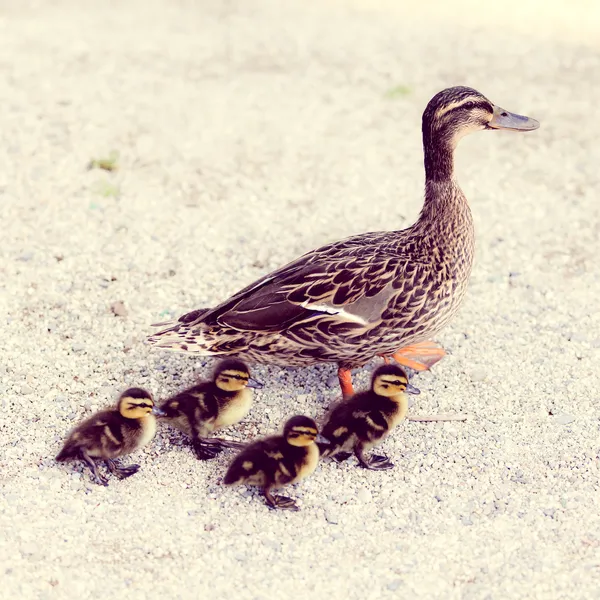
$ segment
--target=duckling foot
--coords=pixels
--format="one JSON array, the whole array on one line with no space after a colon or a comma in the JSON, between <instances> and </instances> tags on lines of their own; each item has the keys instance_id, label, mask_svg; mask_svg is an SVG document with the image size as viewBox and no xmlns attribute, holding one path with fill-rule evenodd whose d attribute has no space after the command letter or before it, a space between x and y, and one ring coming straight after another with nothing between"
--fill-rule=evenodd
<instances>
[{"instance_id":1,"label":"duckling foot","mask_svg":"<svg viewBox=\"0 0 600 600\"><path fill-rule=\"evenodd\" d=\"M388 470L393 468L394 466L388 457L374 454L369 457L364 456L363 450L361 446L357 446L355 449L355 454L361 467L371 470Z\"/></svg>"},{"instance_id":2,"label":"duckling foot","mask_svg":"<svg viewBox=\"0 0 600 600\"><path fill-rule=\"evenodd\" d=\"M382 456L378 455L374 455L364 460L359 460L359 464L364 468L371 470L387 470L392 469L394 465L389 458Z\"/></svg>"},{"instance_id":3,"label":"duckling foot","mask_svg":"<svg viewBox=\"0 0 600 600\"><path fill-rule=\"evenodd\" d=\"M109 459L105 461L110 472L120 479L124 479L133 475L140 469L140 465L136 464L131 465L127 466L123 466L114 460Z\"/></svg>"},{"instance_id":4,"label":"duckling foot","mask_svg":"<svg viewBox=\"0 0 600 600\"><path fill-rule=\"evenodd\" d=\"M339 452L334 455L330 457L336 462L340 463L348 459L352 456L352 452Z\"/></svg>"},{"instance_id":5,"label":"duckling foot","mask_svg":"<svg viewBox=\"0 0 600 600\"><path fill-rule=\"evenodd\" d=\"M200 460L209 460L215 458L217 454L221 452L224 449L217 443L213 443L209 440L195 440L192 445L197 458Z\"/></svg>"},{"instance_id":6,"label":"duckling foot","mask_svg":"<svg viewBox=\"0 0 600 600\"><path fill-rule=\"evenodd\" d=\"M379 470L384 470L393 468L394 464L390 460L388 457L382 455L378 455L372 454L369 461L371 468L375 467Z\"/></svg>"},{"instance_id":7,"label":"duckling foot","mask_svg":"<svg viewBox=\"0 0 600 600\"><path fill-rule=\"evenodd\" d=\"M294 500L288 497L279 495L272 495L269 491L265 490L264 493L268 506L273 509L296 511L300 510Z\"/></svg>"},{"instance_id":8,"label":"duckling foot","mask_svg":"<svg viewBox=\"0 0 600 600\"><path fill-rule=\"evenodd\" d=\"M401 348L392 355L395 360L403 366L408 367L416 371L421 371L428 370L446 355L445 350L438 344L432 341L426 341Z\"/></svg>"},{"instance_id":9,"label":"duckling foot","mask_svg":"<svg viewBox=\"0 0 600 600\"><path fill-rule=\"evenodd\" d=\"M231 449L240 450L246 447L249 444L246 442L241 442L233 440L230 440L222 438L211 438L205 441L213 443L221 449Z\"/></svg>"}]
</instances>

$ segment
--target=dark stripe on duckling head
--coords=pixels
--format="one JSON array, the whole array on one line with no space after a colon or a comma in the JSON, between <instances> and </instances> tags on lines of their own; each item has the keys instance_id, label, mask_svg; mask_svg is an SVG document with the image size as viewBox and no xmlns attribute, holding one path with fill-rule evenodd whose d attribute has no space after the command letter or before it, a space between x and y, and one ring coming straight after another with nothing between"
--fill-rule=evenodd
<instances>
[{"instance_id":1,"label":"dark stripe on duckling head","mask_svg":"<svg viewBox=\"0 0 600 600\"><path fill-rule=\"evenodd\" d=\"M372 377L372 384L376 378L383 376L390 376L391 379L396 378L400 378L406 380L408 383L408 376L405 370L400 366L396 364L386 364L388 365L383 365L374 370Z\"/></svg>"},{"instance_id":2,"label":"dark stripe on duckling head","mask_svg":"<svg viewBox=\"0 0 600 600\"><path fill-rule=\"evenodd\" d=\"M218 374L218 378L229 378L238 380L246 383L249 379L249 375L243 372L230 370L226 370Z\"/></svg>"},{"instance_id":3,"label":"dark stripe on duckling head","mask_svg":"<svg viewBox=\"0 0 600 600\"><path fill-rule=\"evenodd\" d=\"M153 403L141 402L139 403L130 401L127 408L147 408L152 409L153 407Z\"/></svg>"},{"instance_id":4,"label":"dark stripe on duckling head","mask_svg":"<svg viewBox=\"0 0 600 600\"><path fill-rule=\"evenodd\" d=\"M405 378L396 377L398 378L384 377L380 377L378 378L380 382L385 384L397 386L402 386L407 387L405 386L409 383L408 382Z\"/></svg>"},{"instance_id":5,"label":"dark stripe on duckling head","mask_svg":"<svg viewBox=\"0 0 600 600\"><path fill-rule=\"evenodd\" d=\"M298 426L294 426L293 429L294 432L305 433L317 435L317 429L312 427Z\"/></svg>"},{"instance_id":6,"label":"dark stripe on duckling head","mask_svg":"<svg viewBox=\"0 0 600 600\"><path fill-rule=\"evenodd\" d=\"M316 436L318 432L318 428L315 421L308 417L301 415L296 415L287 421L284 427L284 435L286 436L293 431L298 431L298 434L305 435L309 433L306 429L311 430L310 435L313 435L312 431Z\"/></svg>"}]
</instances>

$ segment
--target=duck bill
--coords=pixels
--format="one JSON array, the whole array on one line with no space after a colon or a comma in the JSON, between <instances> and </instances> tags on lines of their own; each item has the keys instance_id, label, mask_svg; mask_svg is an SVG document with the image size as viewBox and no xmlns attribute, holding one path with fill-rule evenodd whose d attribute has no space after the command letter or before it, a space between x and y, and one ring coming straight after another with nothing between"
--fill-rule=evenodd
<instances>
[{"instance_id":1,"label":"duck bill","mask_svg":"<svg viewBox=\"0 0 600 600\"><path fill-rule=\"evenodd\" d=\"M155 405L152 409L151 414L153 414L155 416L162 417L166 416L166 412L164 411L160 408L156 406Z\"/></svg>"},{"instance_id":2,"label":"duck bill","mask_svg":"<svg viewBox=\"0 0 600 600\"><path fill-rule=\"evenodd\" d=\"M407 394L418 395L421 393L420 389L416 387L409 383L408 383L406 389Z\"/></svg>"},{"instance_id":3,"label":"duck bill","mask_svg":"<svg viewBox=\"0 0 600 600\"><path fill-rule=\"evenodd\" d=\"M495 129L499 129L515 131L531 131L539 128L540 124L537 120L528 117L509 112L497 106L494 106L493 116L488 124L488 128Z\"/></svg>"},{"instance_id":4,"label":"duck bill","mask_svg":"<svg viewBox=\"0 0 600 600\"><path fill-rule=\"evenodd\" d=\"M248 388L259 389L263 388L264 384L251 377L250 377L248 381L247 386Z\"/></svg>"}]
</instances>

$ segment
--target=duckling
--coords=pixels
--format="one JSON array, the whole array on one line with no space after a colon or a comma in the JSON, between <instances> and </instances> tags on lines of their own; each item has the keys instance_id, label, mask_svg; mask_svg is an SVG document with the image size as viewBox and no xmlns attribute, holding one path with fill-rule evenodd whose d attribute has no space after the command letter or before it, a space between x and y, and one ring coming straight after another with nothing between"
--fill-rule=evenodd
<instances>
[{"instance_id":1,"label":"duckling","mask_svg":"<svg viewBox=\"0 0 600 600\"><path fill-rule=\"evenodd\" d=\"M364 451L380 443L406 416L408 408L408 399L406 392L413 394L420 393L408 381L407 373L397 364L386 364L376 369L373 374L370 390L357 393L349 399L336 405L330 413L322 430L322 436L328 440L330 444L318 444L323 457L330 456L339 462L351 456L349 450L353 450L361 466L374 470L383 470L392 468L393 464L387 457L378 455L365 456Z\"/></svg>"},{"instance_id":2,"label":"duckling","mask_svg":"<svg viewBox=\"0 0 600 600\"><path fill-rule=\"evenodd\" d=\"M92 472L94 482L107 487L109 480L98 471L97 460L103 460L111 473L121 479L131 476L139 470L139 465L122 466L117 459L138 449L150 442L156 433L156 417L162 414L162 410L155 406L150 392L140 388L129 388L120 395L116 408L99 412L81 423L70 432L62 449L56 457L57 462L82 459Z\"/></svg>"},{"instance_id":3,"label":"duckling","mask_svg":"<svg viewBox=\"0 0 600 600\"><path fill-rule=\"evenodd\" d=\"M213 458L226 447L239 448L245 445L232 441L208 436L214 431L240 422L249 412L252 402L252 392L249 388L260 389L263 385L251 377L249 369L244 362L236 359L229 359L219 363L214 372L212 380L203 382L179 393L164 402L161 407L170 423L191 437L192 446L198 459L204 460Z\"/></svg>"},{"instance_id":4,"label":"duckling","mask_svg":"<svg viewBox=\"0 0 600 600\"><path fill-rule=\"evenodd\" d=\"M260 486L269 508L298 511L299 508L292 498L271 494L272 489L297 482L313 473L319 460L319 449L315 441L319 431L314 420L306 416L296 415L285 423L283 434L269 437L249 444L233 459L223 480L226 485L244 484Z\"/></svg>"}]
</instances>

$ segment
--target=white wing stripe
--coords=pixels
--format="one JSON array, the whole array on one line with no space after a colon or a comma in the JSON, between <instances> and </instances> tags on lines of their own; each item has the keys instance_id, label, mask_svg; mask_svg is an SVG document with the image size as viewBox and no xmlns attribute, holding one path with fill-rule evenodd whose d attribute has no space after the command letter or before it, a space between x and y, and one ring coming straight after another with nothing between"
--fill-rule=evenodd
<instances>
[{"instance_id":1,"label":"white wing stripe","mask_svg":"<svg viewBox=\"0 0 600 600\"><path fill-rule=\"evenodd\" d=\"M326 304L310 304L308 300L306 300L300 305L304 308L327 314L340 316L339 317L343 320L357 323L363 325L368 325L368 322L359 316L351 313L343 309L333 307Z\"/></svg>"}]
</instances>

